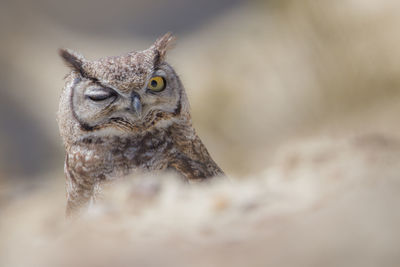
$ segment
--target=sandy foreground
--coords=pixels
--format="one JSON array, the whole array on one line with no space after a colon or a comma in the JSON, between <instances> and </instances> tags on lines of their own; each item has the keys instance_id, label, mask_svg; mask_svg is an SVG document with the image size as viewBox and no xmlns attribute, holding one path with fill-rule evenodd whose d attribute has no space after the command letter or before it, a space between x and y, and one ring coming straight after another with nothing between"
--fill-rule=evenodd
<instances>
[{"instance_id":1,"label":"sandy foreground","mask_svg":"<svg viewBox=\"0 0 400 267\"><path fill-rule=\"evenodd\" d=\"M0 234L0 266L221 266L398 266L400 262L400 237L399 224L400 184L399 173L400 139L379 134L365 134L332 140L323 138L293 143L284 148L265 171L245 179L232 178L208 184L192 185L183 184L173 176L144 176L122 180L105 190L103 199L94 205L79 220L65 221L63 211L65 199L59 183L49 186L42 190L37 190L5 207L1 215Z\"/></svg>"}]
</instances>

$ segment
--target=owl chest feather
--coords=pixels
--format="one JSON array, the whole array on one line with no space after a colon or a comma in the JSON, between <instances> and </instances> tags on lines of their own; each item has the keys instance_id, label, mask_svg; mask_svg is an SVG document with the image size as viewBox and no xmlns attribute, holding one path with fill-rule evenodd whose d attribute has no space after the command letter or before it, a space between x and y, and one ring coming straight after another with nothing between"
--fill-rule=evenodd
<instances>
[{"instance_id":1,"label":"owl chest feather","mask_svg":"<svg viewBox=\"0 0 400 267\"><path fill-rule=\"evenodd\" d=\"M99 181L112 179L115 177L124 176L136 171L146 171L161 170L166 168L168 164L167 156L173 149L173 140L164 133L160 132L156 134L152 133L148 133L142 136L128 137L96 137L86 138L77 144L71 147L67 155L67 165L71 172L76 173L75 177L89 178Z\"/></svg>"},{"instance_id":2,"label":"owl chest feather","mask_svg":"<svg viewBox=\"0 0 400 267\"><path fill-rule=\"evenodd\" d=\"M203 144L190 126L174 125L167 129L157 130L140 135L127 137L115 136L101 137L95 136L85 138L67 148L65 167L67 182L67 193L68 197L67 214L84 206L99 195L103 184L135 172L148 172L167 169L175 172L187 181L198 181L215 176L223 175L222 171L211 158Z\"/></svg>"}]
</instances>

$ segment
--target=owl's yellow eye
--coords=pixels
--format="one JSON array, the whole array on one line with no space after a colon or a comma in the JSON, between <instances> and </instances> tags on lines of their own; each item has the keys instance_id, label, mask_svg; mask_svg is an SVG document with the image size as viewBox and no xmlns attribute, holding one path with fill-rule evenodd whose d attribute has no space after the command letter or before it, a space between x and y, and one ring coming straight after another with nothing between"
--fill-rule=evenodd
<instances>
[{"instance_id":1,"label":"owl's yellow eye","mask_svg":"<svg viewBox=\"0 0 400 267\"><path fill-rule=\"evenodd\" d=\"M155 92L159 92L165 89L166 83L164 78L160 76L154 76L156 77L152 77L149 81L147 88Z\"/></svg>"}]
</instances>

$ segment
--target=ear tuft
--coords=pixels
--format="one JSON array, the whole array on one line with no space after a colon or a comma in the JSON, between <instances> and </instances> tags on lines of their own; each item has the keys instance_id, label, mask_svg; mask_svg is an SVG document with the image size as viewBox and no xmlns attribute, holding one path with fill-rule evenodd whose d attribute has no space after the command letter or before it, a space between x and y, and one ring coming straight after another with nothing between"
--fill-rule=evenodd
<instances>
[{"instance_id":1,"label":"ear tuft","mask_svg":"<svg viewBox=\"0 0 400 267\"><path fill-rule=\"evenodd\" d=\"M85 72L83 68L83 65L85 61L84 57L80 54L76 52L69 49L59 49L59 54L63 59L68 66L78 71L79 71L83 76Z\"/></svg>"},{"instance_id":2,"label":"ear tuft","mask_svg":"<svg viewBox=\"0 0 400 267\"><path fill-rule=\"evenodd\" d=\"M152 48L156 51L155 61L155 65L165 60L166 54L167 51L173 48L175 44L176 38L171 32L169 32L157 39Z\"/></svg>"}]
</instances>

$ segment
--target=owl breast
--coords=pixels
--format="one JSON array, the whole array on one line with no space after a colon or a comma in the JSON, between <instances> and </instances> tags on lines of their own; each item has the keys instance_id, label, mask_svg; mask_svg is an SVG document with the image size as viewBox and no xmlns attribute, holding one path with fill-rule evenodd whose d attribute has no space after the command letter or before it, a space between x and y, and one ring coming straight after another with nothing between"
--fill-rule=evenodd
<instances>
[{"instance_id":1,"label":"owl breast","mask_svg":"<svg viewBox=\"0 0 400 267\"><path fill-rule=\"evenodd\" d=\"M173 146L171 138L163 131L156 131L154 132L149 132L141 136L137 136L133 137L129 136L125 137L120 136L106 137L90 137L84 138L80 143L70 147L67 158L67 165L74 177L82 177L99 182L104 180L108 180L129 174L135 171L148 171L161 170L167 168L168 160L166 156L173 152Z\"/></svg>"}]
</instances>

